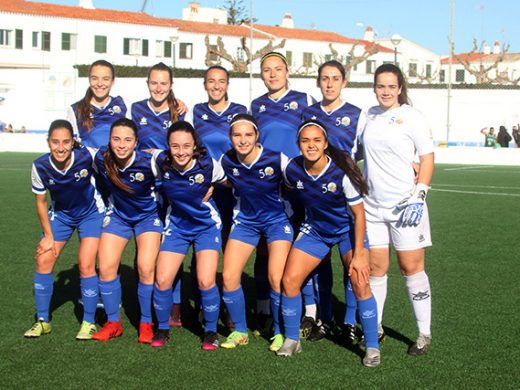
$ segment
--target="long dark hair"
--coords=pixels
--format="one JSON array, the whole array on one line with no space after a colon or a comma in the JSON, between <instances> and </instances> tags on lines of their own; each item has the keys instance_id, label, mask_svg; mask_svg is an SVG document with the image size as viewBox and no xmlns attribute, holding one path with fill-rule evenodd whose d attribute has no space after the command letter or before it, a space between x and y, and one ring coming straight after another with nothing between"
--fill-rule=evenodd
<instances>
[{"instance_id":1,"label":"long dark hair","mask_svg":"<svg viewBox=\"0 0 520 390\"><path fill-rule=\"evenodd\" d=\"M104 166L110 181L120 189L128 193L132 193L134 192L129 186L124 183L119 175L119 169L116 158L115 154L112 149L109 142L108 149L104 152L103 157ZM110 138L114 128L117 127L128 127L132 130L137 142L137 134L138 128L134 121L125 117L123 117L113 122L110 129Z\"/></svg>"},{"instance_id":2,"label":"long dark hair","mask_svg":"<svg viewBox=\"0 0 520 390\"><path fill-rule=\"evenodd\" d=\"M91 116L93 109L91 105L91 100L94 96L90 86L89 86L83 99L78 103L76 111L76 115L78 123L82 123L87 129L89 133L92 128L93 123ZM110 69L112 74L112 79L115 79L115 70L113 65L109 62L105 60L97 60L90 65L88 72L88 76L90 77L92 70L95 66L102 66L106 67Z\"/></svg>"},{"instance_id":3,"label":"long dark hair","mask_svg":"<svg viewBox=\"0 0 520 390\"><path fill-rule=\"evenodd\" d=\"M240 121L244 121L251 122L253 126L253 128L256 134L259 134L258 125L256 119L251 115L246 113L242 113L234 116L230 123L229 128L229 136L231 137L233 125L238 122ZM233 147L225 153L229 157L231 157L236 156L236 152L234 148Z\"/></svg>"},{"instance_id":4,"label":"long dark hair","mask_svg":"<svg viewBox=\"0 0 520 390\"><path fill-rule=\"evenodd\" d=\"M195 147L194 152L192 157L200 163L202 157L207 156L207 150L202 144L199 138L195 129L189 122L185 121L177 121L170 126L167 132L166 140L168 145L171 134L180 131L186 132L191 134L193 138ZM172 168L174 163L173 156L171 152L170 147L166 151L166 156L162 163L161 168L165 171Z\"/></svg>"},{"instance_id":5,"label":"long dark hair","mask_svg":"<svg viewBox=\"0 0 520 390\"><path fill-rule=\"evenodd\" d=\"M58 119L53 121L50 125L48 132L47 139L49 140L51 137L54 130L59 129L67 129L70 135L73 140L73 148L79 148L83 146L77 141L77 140L74 136L74 134L72 126L70 122L66 120L62 119Z\"/></svg>"},{"instance_id":6,"label":"long dark hair","mask_svg":"<svg viewBox=\"0 0 520 390\"><path fill-rule=\"evenodd\" d=\"M350 155L334 146L329 141L328 145L324 152L328 155L335 164L345 173L359 193L362 195L368 195L368 186L363 176L361 171ZM319 121L311 119L304 122L299 126L298 133L298 142L299 140L301 131L306 127L313 126L323 129L326 140L328 141L328 134L326 127Z\"/></svg>"},{"instance_id":7,"label":"long dark hair","mask_svg":"<svg viewBox=\"0 0 520 390\"><path fill-rule=\"evenodd\" d=\"M401 92L398 97L398 103L401 105L406 104L411 105L411 102L408 96L407 89L407 84L403 74L399 67L393 64L383 64L378 67L375 72L374 77L374 88L376 87L377 77L382 73L390 73L394 74L397 78L398 84L398 88L401 88Z\"/></svg>"},{"instance_id":8,"label":"long dark hair","mask_svg":"<svg viewBox=\"0 0 520 390\"><path fill-rule=\"evenodd\" d=\"M230 75L227 69L222 66L218 65L215 65L208 67L204 73L204 80L203 82L204 86L205 86L207 82L207 78L208 74L210 71L215 69L218 70L225 72L227 81L229 84ZM226 92L224 97L225 101L228 101L228 93Z\"/></svg>"},{"instance_id":9,"label":"long dark hair","mask_svg":"<svg viewBox=\"0 0 520 390\"><path fill-rule=\"evenodd\" d=\"M168 106L169 108L170 120L173 123L177 121L179 117L177 111L179 104L173 92L173 73L172 69L162 62L161 62L154 65L149 69L147 77L147 82L149 82L150 76L153 71L164 71L168 72L169 77L171 86L167 99Z\"/></svg>"}]
</instances>

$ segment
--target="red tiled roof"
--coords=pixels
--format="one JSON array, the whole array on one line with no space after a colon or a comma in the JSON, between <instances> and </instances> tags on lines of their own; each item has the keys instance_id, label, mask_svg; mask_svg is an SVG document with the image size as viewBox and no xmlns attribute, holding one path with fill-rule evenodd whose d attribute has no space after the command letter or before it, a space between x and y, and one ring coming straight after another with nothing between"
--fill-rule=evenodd
<instances>
[{"instance_id":1,"label":"red tiled roof","mask_svg":"<svg viewBox=\"0 0 520 390\"><path fill-rule=\"evenodd\" d=\"M491 54L475 53L459 53L458 55L462 61L474 62L482 60L486 60L490 55ZM450 62L450 57L446 57L446 58L441 59L441 64L449 64ZM451 56L452 62L453 63L460 63L460 62L454 55L452 58Z\"/></svg>"}]
</instances>

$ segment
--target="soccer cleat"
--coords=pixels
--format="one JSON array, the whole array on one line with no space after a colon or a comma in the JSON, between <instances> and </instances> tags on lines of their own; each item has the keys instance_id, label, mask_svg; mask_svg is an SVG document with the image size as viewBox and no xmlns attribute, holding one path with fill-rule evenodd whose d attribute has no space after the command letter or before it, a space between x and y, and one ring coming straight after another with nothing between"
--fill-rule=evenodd
<instances>
[{"instance_id":1,"label":"soccer cleat","mask_svg":"<svg viewBox=\"0 0 520 390\"><path fill-rule=\"evenodd\" d=\"M329 322L325 322L319 321L317 325L313 327L307 339L307 340L315 342L315 341L319 341L326 337L327 336L331 335L332 330L334 327L334 321Z\"/></svg>"},{"instance_id":2,"label":"soccer cleat","mask_svg":"<svg viewBox=\"0 0 520 390\"><path fill-rule=\"evenodd\" d=\"M273 352L277 352L282 346L284 342L284 338L283 335L279 334L275 335L270 339L272 342L269 348L269 350Z\"/></svg>"},{"instance_id":3,"label":"soccer cleat","mask_svg":"<svg viewBox=\"0 0 520 390\"><path fill-rule=\"evenodd\" d=\"M313 328L317 326L315 319L311 317L307 316L305 316L301 322L300 329L300 338L305 339L307 339L310 335Z\"/></svg>"},{"instance_id":4,"label":"soccer cleat","mask_svg":"<svg viewBox=\"0 0 520 390\"><path fill-rule=\"evenodd\" d=\"M76 336L76 340L88 340L92 339L92 336L97 332L97 328L95 324L85 321L83 321L81 325L80 329Z\"/></svg>"},{"instance_id":5,"label":"soccer cleat","mask_svg":"<svg viewBox=\"0 0 520 390\"><path fill-rule=\"evenodd\" d=\"M276 352L277 356L288 357L301 352L302 350L301 344L299 340L294 340L287 338L284 342L280 349Z\"/></svg>"},{"instance_id":6,"label":"soccer cleat","mask_svg":"<svg viewBox=\"0 0 520 390\"><path fill-rule=\"evenodd\" d=\"M221 347L227 349L231 349L235 348L240 345L247 345L249 341L249 338L247 333L237 332L239 331L234 331L227 337L226 341L221 344Z\"/></svg>"},{"instance_id":7,"label":"soccer cleat","mask_svg":"<svg viewBox=\"0 0 520 390\"><path fill-rule=\"evenodd\" d=\"M256 316L256 328L253 332L255 336L267 335L270 334L273 323L272 316L269 314L262 313L258 313Z\"/></svg>"},{"instance_id":8,"label":"soccer cleat","mask_svg":"<svg viewBox=\"0 0 520 390\"><path fill-rule=\"evenodd\" d=\"M151 344L152 347L162 347L166 344L169 339L169 330L162 329L158 329L156 333L154 334L150 344Z\"/></svg>"},{"instance_id":9,"label":"soccer cleat","mask_svg":"<svg viewBox=\"0 0 520 390\"><path fill-rule=\"evenodd\" d=\"M378 327L378 344L379 344L383 343L386 338L386 335L383 328L381 324L379 324ZM365 344L365 338L364 333L361 337L359 344L358 344L360 348L364 349L366 347Z\"/></svg>"},{"instance_id":10,"label":"soccer cleat","mask_svg":"<svg viewBox=\"0 0 520 390\"><path fill-rule=\"evenodd\" d=\"M122 326L120 321L115 322L113 321L107 321L103 326L101 330L92 335L92 339L102 341L108 341L109 339L121 336L122 332Z\"/></svg>"},{"instance_id":11,"label":"soccer cleat","mask_svg":"<svg viewBox=\"0 0 520 390\"><path fill-rule=\"evenodd\" d=\"M408 353L410 355L414 356L418 356L426 354L430 345L432 341L431 336L422 334L419 334L419 335L415 343L409 348Z\"/></svg>"},{"instance_id":12,"label":"soccer cleat","mask_svg":"<svg viewBox=\"0 0 520 390\"><path fill-rule=\"evenodd\" d=\"M142 323L142 321L139 325L139 332L138 341L139 343L150 344L152 340L154 335L153 330L153 323Z\"/></svg>"},{"instance_id":13,"label":"soccer cleat","mask_svg":"<svg viewBox=\"0 0 520 390\"><path fill-rule=\"evenodd\" d=\"M344 324L341 326L341 330L342 340L348 345L353 345L356 343L357 339L356 333L357 329L355 325L349 324Z\"/></svg>"},{"instance_id":14,"label":"soccer cleat","mask_svg":"<svg viewBox=\"0 0 520 390\"><path fill-rule=\"evenodd\" d=\"M219 339L217 333L213 332L205 332L203 338L201 348L203 350L209 351L212 350L216 350L220 344Z\"/></svg>"},{"instance_id":15,"label":"soccer cleat","mask_svg":"<svg viewBox=\"0 0 520 390\"><path fill-rule=\"evenodd\" d=\"M169 319L169 326L172 327L182 327L181 313L180 308L180 304L173 304L172 310Z\"/></svg>"},{"instance_id":16,"label":"soccer cleat","mask_svg":"<svg viewBox=\"0 0 520 390\"><path fill-rule=\"evenodd\" d=\"M46 322L41 318L39 318L31 327L31 328L24 333L24 337L29 338L36 338L41 336L47 334L51 333L52 329L50 322Z\"/></svg>"},{"instance_id":17,"label":"soccer cleat","mask_svg":"<svg viewBox=\"0 0 520 390\"><path fill-rule=\"evenodd\" d=\"M381 363L381 357L380 350L375 348L367 348L366 353L363 359L363 365L366 367L376 367L380 365Z\"/></svg>"}]
</instances>

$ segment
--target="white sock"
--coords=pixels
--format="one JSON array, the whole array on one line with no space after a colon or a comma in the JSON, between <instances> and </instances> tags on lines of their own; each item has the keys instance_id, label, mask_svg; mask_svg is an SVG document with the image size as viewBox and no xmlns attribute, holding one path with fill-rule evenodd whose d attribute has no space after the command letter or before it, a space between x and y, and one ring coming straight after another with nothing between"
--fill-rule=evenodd
<instances>
[{"instance_id":1,"label":"white sock","mask_svg":"<svg viewBox=\"0 0 520 390\"><path fill-rule=\"evenodd\" d=\"M424 271L422 271L410 276L405 276L407 289L408 289L408 294L413 307L418 327L420 333L428 336L431 335L431 291L428 277Z\"/></svg>"},{"instance_id":2,"label":"white sock","mask_svg":"<svg viewBox=\"0 0 520 390\"><path fill-rule=\"evenodd\" d=\"M316 320L317 310L317 305L315 304L311 304L309 305L305 305L305 317L310 317Z\"/></svg>"},{"instance_id":3,"label":"white sock","mask_svg":"<svg viewBox=\"0 0 520 390\"><path fill-rule=\"evenodd\" d=\"M370 281L370 287L376 301L377 305L378 318L378 322L379 328L381 328L383 313L384 306L387 294L387 280L388 278L386 274L380 277L374 276L370 276L369 283Z\"/></svg>"},{"instance_id":4,"label":"white sock","mask_svg":"<svg viewBox=\"0 0 520 390\"><path fill-rule=\"evenodd\" d=\"M264 314L269 315L270 313L270 301L269 299L265 300L263 299L261 300L257 300L257 314Z\"/></svg>"}]
</instances>

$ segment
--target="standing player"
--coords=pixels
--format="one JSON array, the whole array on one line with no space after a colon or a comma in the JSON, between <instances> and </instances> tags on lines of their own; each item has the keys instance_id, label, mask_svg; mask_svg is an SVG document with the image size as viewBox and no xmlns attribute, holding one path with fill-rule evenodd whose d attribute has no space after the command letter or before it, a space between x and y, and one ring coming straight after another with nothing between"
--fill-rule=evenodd
<instances>
[{"instance_id":1,"label":"standing player","mask_svg":"<svg viewBox=\"0 0 520 390\"><path fill-rule=\"evenodd\" d=\"M266 236L269 255L268 260L268 278L270 285L270 301L274 325L274 335L270 347L270 351L277 351L284 341L280 327L280 297L281 279L293 237L293 233L281 199L280 187L282 180L282 170L288 159L282 153L270 151L257 143L259 136L257 125L253 117L247 114L239 114L232 120L230 128L230 137L234 148L222 156L221 164L233 188L236 199L233 226L224 252L223 279L223 298L235 328L222 345L223 348L234 348L248 343L245 302L241 282L243 270L261 236Z\"/></svg>"},{"instance_id":2,"label":"standing player","mask_svg":"<svg viewBox=\"0 0 520 390\"><path fill-rule=\"evenodd\" d=\"M193 126L187 122L180 121L173 124L168 131L169 149L157 156L157 163L162 174L163 192L169 203L164 235L157 264L154 294L154 305L159 325L151 344L154 348L164 346L169 337L169 327L168 316L172 303L172 284L189 248L192 244L195 246L198 286L201 296L201 303L205 324L205 331L202 343L202 350L215 350L219 344L217 330L220 302L220 294L215 282L221 243L221 221L214 201L202 201L212 183L224 181L225 176L220 165L209 156L198 140Z\"/></svg>"},{"instance_id":3,"label":"standing player","mask_svg":"<svg viewBox=\"0 0 520 390\"><path fill-rule=\"evenodd\" d=\"M365 215L362 196L367 193L367 186L355 162L345 153L328 144L328 134L324 126L316 120L303 122L298 131L298 142L302 155L291 160L285 170L286 183L294 190L305 206L306 217L289 255L283 277L282 309L286 340L277 353L280 356L290 356L301 351L299 336L301 309L301 299L300 290L305 280L329 252L333 246L338 245L341 257L353 281L352 285L359 304L361 321L366 338L367 351L362 363L366 366L374 367L380 364L380 355L377 334L377 313L376 302L370 290L369 281L370 270L368 258L365 224Z\"/></svg>"},{"instance_id":4,"label":"standing player","mask_svg":"<svg viewBox=\"0 0 520 390\"><path fill-rule=\"evenodd\" d=\"M260 143L266 148L273 151L284 153L287 157L292 158L300 154L296 142L296 132L302 121L302 113L304 109L316 101L308 94L289 89L289 72L287 60L283 55L277 52L269 52L261 58L261 77L267 89L267 93L252 101L251 106L251 114L258 123L260 135ZM255 265L255 276L257 292L257 313L260 323L265 322L265 318L269 314L268 287L266 272L267 252L262 240L257 250ZM298 226L303 218L303 207L289 193L287 197L291 204L293 214L290 215L293 226ZM316 308L312 283L305 288L304 296L309 315L315 317Z\"/></svg>"},{"instance_id":5,"label":"standing player","mask_svg":"<svg viewBox=\"0 0 520 390\"><path fill-rule=\"evenodd\" d=\"M419 329L419 336L408 352L412 355L421 355L426 353L431 342L431 294L429 280L424 270L425 247L431 246L431 241L428 212L425 200L434 171L434 150L427 122L420 112L409 105L405 80L401 71L396 65L384 64L377 69L374 76L374 91L379 105L371 108L367 115L367 123L361 137L365 156L364 173L369 186L369 194L366 199L367 227L370 243L371 287L378 303L379 332L383 331L381 324L387 289L387 273L389 266L389 245L394 245L400 270L404 277ZM420 166L416 177L412 166L416 152L419 156Z\"/></svg>"},{"instance_id":6,"label":"standing player","mask_svg":"<svg viewBox=\"0 0 520 390\"><path fill-rule=\"evenodd\" d=\"M89 82L89 87L83 99L73 104L68 111L67 118L73 126L74 132L79 141L86 146L96 148L107 145L109 137L110 128L113 122L118 119L124 117L130 118L129 105L121 96L111 97L110 93L115 81L115 71L113 66L110 62L103 60L98 60L91 64L88 74Z\"/></svg>"},{"instance_id":7,"label":"standing player","mask_svg":"<svg viewBox=\"0 0 520 390\"><path fill-rule=\"evenodd\" d=\"M104 205L95 187L93 159L93 153L86 148L78 146L73 137L73 128L67 120L56 120L50 124L47 141L51 152L34 161L32 169L32 190L36 197L36 209L43 233L36 250L36 271L34 275L34 286L37 320L31 328L25 333L25 337L37 337L51 332L50 315L49 311L53 290L53 269L60 254L76 228L80 238L78 261L81 291L84 311L81 327L75 339L82 340L90 339L96 331L95 314L98 298L98 279L95 267L104 209ZM51 208L48 210L46 191L49 191L52 202Z\"/></svg>"},{"instance_id":8,"label":"standing player","mask_svg":"<svg viewBox=\"0 0 520 390\"><path fill-rule=\"evenodd\" d=\"M158 174L154 156L136 149L137 143L137 127L131 119L120 118L111 125L109 146L99 150L94 158L96 166L110 192L110 209L105 216L99 248L99 288L108 319L102 329L93 335L93 339L104 341L122 335L122 329L119 309L121 301L121 285L118 274L118 270L123 252L129 240L135 235L138 250L137 261L139 280L137 293L141 312L138 342L143 343L150 343L153 336L152 321L152 298L155 264L159 249L163 224L158 215L154 189L155 180Z\"/></svg>"},{"instance_id":9,"label":"standing player","mask_svg":"<svg viewBox=\"0 0 520 390\"><path fill-rule=\"evenodd\" d=\"M322 101L314 104L303 111L303 120L318 120L328 128L328 142L351 156L355 155L357 129L363 129L365 122L365 116L361 109L343 100L340 94L347 84L345 68L341 63L335 60L324 62L318 69L317 85L320 89L322 94ZM317 270L318 276L321 327L314 326L308 339L314 341L323 338L332 328L333 321L332 310L332 272L329 255ZM344 274L346 309L342 329L345 339L349 343L353 343L356 338L356 312L357 306L355 296L345 267Z\"/></svg>"}]
</instances>

